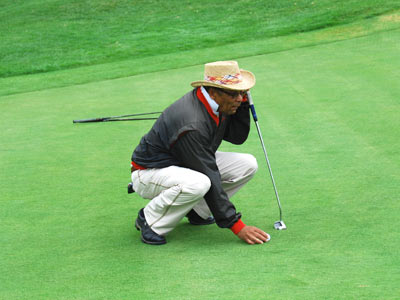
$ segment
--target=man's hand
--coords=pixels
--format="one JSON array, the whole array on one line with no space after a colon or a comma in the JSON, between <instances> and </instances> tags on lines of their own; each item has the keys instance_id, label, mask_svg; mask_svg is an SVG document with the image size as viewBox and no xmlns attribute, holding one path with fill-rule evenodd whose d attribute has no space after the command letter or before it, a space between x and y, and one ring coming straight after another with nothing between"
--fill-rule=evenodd
<instances>
[{"instance_id":1,"label":"man's hand","mask_svg":"<svg viewBox=\"0 0 400 300\"><path fill-rule=\"evenodd\" d=\"M258 228L253 226L245 226L237 235L239 238L249 244L263 244L264 242L268 242L270 239L270 235Z\"/></svg>"}]
</instances>

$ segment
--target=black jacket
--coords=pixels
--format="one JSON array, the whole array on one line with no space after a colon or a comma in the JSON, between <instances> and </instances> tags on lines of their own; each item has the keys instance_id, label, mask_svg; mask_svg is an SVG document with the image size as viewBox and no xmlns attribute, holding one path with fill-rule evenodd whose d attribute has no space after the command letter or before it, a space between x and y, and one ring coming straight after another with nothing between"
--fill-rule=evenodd
<instances>
[{"instance_id":1,"label":"black jacket","mask_svg":"<svg viewBox=\"0 0 400 300\"><path fill-rule=\"evenodd\" d=\"M133 152L132 161L141 166L148 168L161 168L173 165L189 168L202 173L209 177L211 184L210 190L205 194L205 199L218 225L224 228L230 228L240 219L241 214L236 212L234 205L230 202L227 195L222 188L220 174L216 164L215 153L223 140L236 144L242 144L247 138L250 127L249 102L243 102L234 115L225 115L220 113L219 118L214 115L199 88L188 93L168 107L161 115L147 134L143 136L139 144Z\"/></svg>"}]
</instances>

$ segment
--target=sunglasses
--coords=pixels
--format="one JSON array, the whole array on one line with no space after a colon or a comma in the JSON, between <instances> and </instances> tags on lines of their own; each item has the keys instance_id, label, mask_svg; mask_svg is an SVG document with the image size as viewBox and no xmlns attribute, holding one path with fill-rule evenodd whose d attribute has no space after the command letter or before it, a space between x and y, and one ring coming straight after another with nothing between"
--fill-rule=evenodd
<instances>
[{"instance_id":1,"label":"sunglasses","mask_svg":"<svg viewBox=\"0 0 400 300\"><path fill-rule=\"evenodd\" d=\"M221 92L228 95L233 98L237 98L239 95L243 97L247 95L247 91L234 91L221 89L217 89Z\"/></svg>"}]
</instances>

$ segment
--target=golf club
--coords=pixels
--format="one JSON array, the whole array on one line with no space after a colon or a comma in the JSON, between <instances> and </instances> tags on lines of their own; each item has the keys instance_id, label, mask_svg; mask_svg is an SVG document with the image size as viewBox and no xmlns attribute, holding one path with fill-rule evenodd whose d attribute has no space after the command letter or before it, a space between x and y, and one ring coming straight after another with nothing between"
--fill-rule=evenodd
<instances>
[{"instance_id":1,"label":"golf club","mask_svg":"<svg viewBox=\"0 0 400 300\"><path fill-rule=\"evenodd\" d=\"M277 230L283 230L287 228L285 224L282 219L282 211L281 204L279 198L278 192L276 187L274 178L272 172L266 149L262 136L260 128L258 122L258 120L254 106L254 105L250 91L247 91L247 96L252 114L257 130L261 143L264 153L267 164L272 182L279 209L280 215L280 220L274 223L274 228Z\"/></svg>"},{"instance_id":2,"label":"golf club","mask_svg":"<svg viewBox=\"0 0 400 300\"><path fill-rule=\"evenodd\" d=\"M125 121L144 120L152 120L159 119L154 117L146 118L126 118L129 117L142 116L144 115L159 114L163 112L150 112L148 113L141 113L125 115L118 116L104 117L88 119L77 120L73 120L73 123L82 123L101 122L120 121Z\"/></svg>"}]
</instances>

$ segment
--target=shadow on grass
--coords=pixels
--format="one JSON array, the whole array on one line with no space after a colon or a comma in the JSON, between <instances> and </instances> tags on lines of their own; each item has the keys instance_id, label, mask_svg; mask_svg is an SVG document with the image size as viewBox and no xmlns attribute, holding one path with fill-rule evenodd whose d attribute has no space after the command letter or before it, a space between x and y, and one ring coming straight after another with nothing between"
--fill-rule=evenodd
<instances>
[{"instance_id":1,"label":"shadow on grass","mask_svg":"<svg viewBox=\"0 0 400 300\"><path fill-rule=\"evenodd\" d=\"M186 245L192 247L209 249L211 245L213 248L218 247L225 247L231 245L236 245L245 244L240 240L228 229L220 228L215 224L200 226L192 225L188 223L187 219L183 219L180 223L167 237L168 243L174 244L178 246Z\"/></svg>"}]
</instances>

